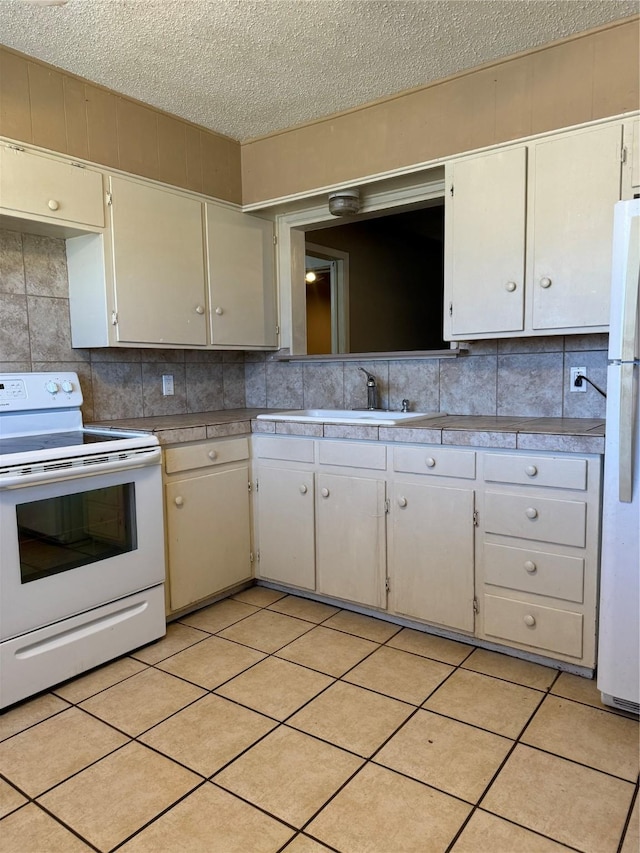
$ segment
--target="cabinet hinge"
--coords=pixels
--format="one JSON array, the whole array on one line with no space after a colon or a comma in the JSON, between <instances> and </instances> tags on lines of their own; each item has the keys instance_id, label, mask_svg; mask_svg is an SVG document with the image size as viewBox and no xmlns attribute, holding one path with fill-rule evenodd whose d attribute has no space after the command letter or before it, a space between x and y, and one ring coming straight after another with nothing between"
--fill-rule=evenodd
<instances>
[{"instance_id":1,"label":"cabinet hinge","mask_svg":"<svg viewBox=\"0 0 640 853\"><path fill-rule=\"evenodd\" d=\"M477 597L474 597L473 602L473 612L476 614L480 613L479 612L479 605Z\"/></svg>"},{"instance_id":2,"label":"cabinet hinge","mask_svg":"<svg viewBox=\"0 0 640 853\"><path fill-rule=\"evenodd\" d=\"M390 591L390 581L389 577L386 577L385 580L385 591L388 592Z\"/></svg>"},{"instance_id":3,"label":"cabinet hinge","mask_svg":"<svg viewBox=\"0 0 640 853\"><path fill-rule=\"evenodd\" d=\"M111 324L115 327L118 323L118 316L116 311L113 311L111 315Z\"/></svg>"},{"instance_id":4,"label":"cabinet hinge","mask_svg":"<svg viewBox=\"0 0 640 853\"><path fill-rule=\"evenodd\" d=\"M477 510L473 510L473 525L477 527L479 523L479 515Z\"/></svg>"},{"instance_id":5,"label":"cabinet hinge","mask_svg":"<svg viewBox=\"0 0 640 853\"><path fill-rule=\"evenodd\" d=\"M260 550L258 549L256 552L256 559L259 563L261 559L261 557Z\"/></svg>"},{"instance_id":6,"label":"cabinet hinge","mask_svg":"<svg viewBox=\"0 0 640 853\"><path fill-rule=\"evenodd\" d=\"M450 188L450 196L453 197L454 195L454 185L452 184Z\"/></svg>"},{"instance_id":7,"label":"cabinet hinge","mask_svg":"<svg viewBox=\"0 0 640 853\"><path fill-rule=\"evenodd\" d=\"M87 167L83 164L78 162L72 161L71 161L70 165L77 168L84 169Z\"/></svg>"},{"instance_id":8,"label":"cabinet hinge","mask_svg":"<svg viewBox=\"0 0 640 853\"><path fill-rule=\"evenodd\" d=\"M11 150L22 152L26 151L25 150L24 148L18 145L17 145L10 144L6 146Z\"/></svg>"},{"instance_id":9,"label":"cabinet hinge","mask_svg":"<svg viewBox=\"0 0 640 853\"><path fill-rule=\"evenodd\" d=\"M257 494L259 491L259 481L260 480L256 479L255 484L255 490Z\"/></svg>"},{"instance_id":10,"label":"cabinet hinge","mask_svg":"<svg viewBox=\"0 0 640 853\"><path fill-rule=\"evenodd\" d=\"M453 303L451 302L449 302L449 308L448 306L449 316L451 316L453 315Z\"/></svg>"},{"instance_id":11,"label":"cabinet hinge","mask_svg":"<svg viewBox=\"0 0 640 853\"><path fill-rule=\"evenodd\" d=\"M106 194L106 202L107 206L112 205L113 196L111 191L107 191Z\"/></svg>"},{"instance_id":12,"label":"cabinet hinge","mask_svg":"<svg viewBox=\"0 0 640 853\"><path fill-rule=\"evenodd\" d=\"M252 490L252 486L251 481L248 481L248 491L251 492Z\"/></svg>"},{"instance_id":13,"label":"cabinet hinge","mask_svg":"<svg viewBox=\"0 0 640 853\"><path fill-rule=\"evenodd\" d=\"M252 552L250 552L249 557L250 563L253 563L254 561L254 553Z\"/></svg>"},{"instance_id":14,"label":"cabinet hinge","mask_svg":"<svg viewBox=\"0 0 640 853\"><path fill-rule=\"evenodd\" d=\"M277 337L280 333L280 329L279 325L276 325L275 328L275 333Z\"/></svg>"},{"instance_id":15,"label":"cabinet hinge","mask_svg":"<svg viewBox=\"0 0 640 853\"><path fill-rule=\"evenodd\" d=\"M391 506L390 505L390 499L386 498L384 502L384 511L387 515L390 511Z\"/></svg>"},{"instance_id":16,"label":"cabinet hinge","mask_svg":"<svg viewBox=\"0 0 640 853\"><path fill-rule=\"evenodd\" d=\"M273 244L276 245L277 245L278 240L277 235L274 234L273 237Z\"/></svg>"},{"instance_id":17,"label":"cabinet hinge","mask_svg":"<svg viewBox=\"0 0 640 853\"><path fill-rule=\"evenodd\" d=\"M626 164L627 160L627 148L624 144L621 149L621 153L620 158L622 164Z\"/></svg>"}]
</instances>

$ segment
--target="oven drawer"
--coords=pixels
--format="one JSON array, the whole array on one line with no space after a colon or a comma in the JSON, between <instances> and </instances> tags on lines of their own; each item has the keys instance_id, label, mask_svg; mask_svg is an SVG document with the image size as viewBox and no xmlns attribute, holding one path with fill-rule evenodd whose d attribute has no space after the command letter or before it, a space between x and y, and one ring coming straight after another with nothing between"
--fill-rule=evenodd
<instances>
[{"instance_id":1,"label":"oven drawer","mask_svg":"<svg viewBox=\"0 0 640 853\"><path fill-rule=\"evenodd\" d=\"M513 642L549 652L557 653L578 659L582 658L583 640L583 614L543 606L529 602L484 594L484 633L489 637Z\"/></svg>"},{"instance_id":2,"label":"oven drawer","mask_svg":"<svg viewBox=\"0 0 640 853\"><path fill-rule=\"evenodd\" d=\"M585 547L586 533L587 504L583 501L577 501L538 497L534 495L513 494L498 492L486 492L484 528L489 533L579 547Z\"/></svg>"},{"instance_id":3,"label":"oven drawer","mask_svg":"<svg viewBox=\"0 0 640 853\"><path fill-rule=\"evenodd\" d=\"M587 459L517 455L486 454L484 461L484 481L584 490L587 486Z\"/></svg>"},{"instance_id":4,"label":"oven drawer","mask_svg":"<svg viewBox=\"0 0 640 853\"><path fill-rule=\"evenodd\" d=\"M421 448L409 447L394 447L393 452L393 469L398 472L471 479L475 479L476 469L476 455L474 451L447 449L436 447L425 447Z\"/></svg>"},{"instance_id":5,"label":"oven drawer","mask_svg":"<svg viewBox=\"0 0 640 853\"><path fill-rule=\"evenodd\" d=\"M494 543L484 543L485 583L525 592L579 603L583 602L584 574L584 558L515 547Z\"/></svg>"},{"instance_id":6,"label":"oven drawer","mask_svg":"<svg viewBox=\"0 0 640 853\"><path fill-rule=\"evenodd\" d=\"M239 438L227 440L204 441L194 445L172 447L165 449L165 468L167 475L193 469L206 468L231 462L249 459L249 447L247 438Z\"/></svg>"}]
</instances>

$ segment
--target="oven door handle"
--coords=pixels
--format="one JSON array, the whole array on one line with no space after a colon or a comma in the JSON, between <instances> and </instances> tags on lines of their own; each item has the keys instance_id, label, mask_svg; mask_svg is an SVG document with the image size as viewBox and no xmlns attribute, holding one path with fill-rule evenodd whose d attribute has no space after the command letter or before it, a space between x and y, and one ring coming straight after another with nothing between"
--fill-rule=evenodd
<instances>
[{"instance_id":1,"label":"oven door handle","mask_svg":"<svg viewBox=\"0 0 640 853\"><path fill-rule=\"evenodd\" d=\"M21 474L8 472L0 475L0 490L13 489L36 485L48 484L87 477L99 474L120 472L142 468L161 463L162 452L161 447L157 447L142 451L138 451L125 458L102 462L87 462L81 465L75 464L68 467L56 467L52 466L32 473Z\"/></svg>"}]
</instances>

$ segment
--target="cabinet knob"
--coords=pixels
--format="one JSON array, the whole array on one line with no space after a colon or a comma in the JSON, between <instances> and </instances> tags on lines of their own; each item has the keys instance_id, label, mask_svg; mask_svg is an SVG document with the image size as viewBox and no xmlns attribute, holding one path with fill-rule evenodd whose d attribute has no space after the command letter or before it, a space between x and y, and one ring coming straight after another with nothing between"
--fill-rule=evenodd
<instances>
[{"instance_id":1,"label":"cabinet knob","mask_svg":"<svg viewBox=\"0 0 640 853\"><path fill-rule=\"evenodd\" d=\"M325 498L329 497L330 493L329 489L327 488L322 488L321 490L321 494L323 498Z\"/></svg>"},{"instance_id":2,"label":"cabinet knob","mask_svg":"<svg viewBox=\"0 0 640 853\"><path fill-rule=\"evenodd\" d=\"M436 464L436 460L432 457L427 457L425 461L426 466L430 468L434 468Z\"/></svg>"},{"instance_id":3,"label":"cabinet knob","mask_svg":"<svg viewBox=\"0 0 640 853\"><path fill-rule=\"evenodd\" d=\"M505 284L505 289L509 292L514 292L517 288L516 282L510 281Z\"/></svg>"},{"instance_id":4,"label":"cabinet knob","mask_svg":"<svg viewBox=\"0 0 640 853\"><path fill-rule=\"evenodd\" d=\"M536 564L532 561L527 560L524 564L524 567L527 573L532 574L536 573L537 569L537 568Z\"/></svg>"},{"instance_id":5,"label":"cabinet knob","mask_svg":"<svg viewBox=\"0 0 640 853\"><path fill-rule=\"evenodd\" d=\"M222 308L218 306L218 307L215 308L215 314L219 316L223 314L224 313Z\"/></svg>"},{"instance_id":6,"label":"cabinet knob","mask_svg":"<svg viewBox=\"0 0 640 853\"><path fill-rule=\"evenodd\" d=\"M216 459L218 455L217 451L213 450L210 450L207 455L208 455L209 459L213 461L214 460Z\"/></svg>"},{"instance_id":7,"label":"cabinet knob","mask_svg":"<svg viewBox=\"0 0 640 853\"><path fill-rule=\"evenodd\" d=\"M525 511L526 516L531 519L534 519L538 517L538 510L533 507L528 507Z\"/></svg>"},{"instance_id":8,"label":"cabinet knob","mask_svg":"<svg viewBox=\"0 0 640 853\"><path fill-rule=\"evenodd\" d=\"M540 279L540 285L543 289L547 289L551 286L552 282L550 278L545 276Z\"/></svg>"},{"instance_id":9,"label":"cabinet knob","mask_svg":"<svg viewBox=\"0 0 640 853\"><path fill-rule=\"evenodd\" d=\"M402 496L398 498L398 505L403 508L407 506L407 499L403 496Z\"/></svg>"},{"instance_id":10,"label":"cabinet knob","mask_svg":"<svg viewBox=\"0 0 640 853\"><path fill-rule=\"evenodd\" d=\"M55 211L59 209L59 203L58 201L54 199L50 199L48 202L48 206L50 210Z\"/></svg>"},{"instance_id":11,"label":"cabinet knob","mask_svg":"<svg viewBox=\"0 0 640 853\"><path fill-rule=\"evenodd\" d=\"M183 506L184 501L182 496L177 496L174 500L175 506L179 507Z\"/></svg>"},{"instance_id":12,"label":"cabinet knob","mask_svg":"<svg viewBox=\"0 0 640 853\"><path fill-rule=\"evenodd\" d=\"M525 467L525 471L526 475L530 477L534 477L537 475L538 471L537 467L534 465L530 465Z\"/></svg>"},{"instance_id":13,"label":"cabinet knob","mask_svg":"<svg viewBox=\"0 0 640 853\"><path fill-rule=\"evenodd\" d=\"M529 627L534 627L536 624L536 620L534 616L530 614L527 614L524 618L524 623Z\"/></svg>"},{"instance_id":14,"label":"cabinet knob","mask_svg":"<svg viewBox=\"0 0 640 853\"><path fill-rule=\"evenodd\" d=\"M200 315L204 314L205 308L204 310L204 306L200 305L197 305L195 309L196 313Z\"/></svg>"},{"instance_id":15,"label":"cabinet knob","mask_svg":"<svg viewBox=\"0 0 640 853\"><path fill-rule=\"evenodd\" d=\"M308 489L306 485L302 484L299 488L300 493L303 495L307 493Z\"/></svg>"}]
</instances>

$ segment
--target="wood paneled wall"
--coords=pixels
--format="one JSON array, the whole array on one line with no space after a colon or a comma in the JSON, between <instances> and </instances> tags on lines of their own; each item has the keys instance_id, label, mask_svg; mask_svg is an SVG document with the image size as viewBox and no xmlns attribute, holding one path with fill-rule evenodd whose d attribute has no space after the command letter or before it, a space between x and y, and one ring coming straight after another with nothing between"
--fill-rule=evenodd
<instances>
[{"instance_id":1,"label":"wood paneled wall","mask_svg":"<svg viewBox=\"0 0 640 853\"><path fill-rule=\"evenodd\" d=\"M217 134L94 84L49 65L0 46L0 135L110 167L233 202L241 203L241 151L239 142Z\"/></svg>"},{"instance_id":2,"label":"wood paneled wall","mask_svg":"<svg viewBox=\"0 0 640 853\"><path fill-rule=\"evenodd\" d=\"M459 153L638 109L640 72L639 29L637 17L568 39L357 109L245 143L242 147L242 173L243 203L251 204L330 186Z\"/></svg>"}]
</instances>

